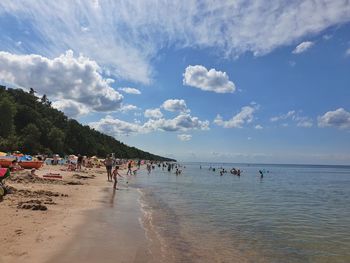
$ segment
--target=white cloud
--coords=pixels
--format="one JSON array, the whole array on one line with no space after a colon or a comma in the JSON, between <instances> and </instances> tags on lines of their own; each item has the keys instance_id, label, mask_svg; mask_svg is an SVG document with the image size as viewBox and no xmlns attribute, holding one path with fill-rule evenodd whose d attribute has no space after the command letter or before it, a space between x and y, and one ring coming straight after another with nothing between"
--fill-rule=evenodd
<instances>
[{"instance_id":1,"label":"white cloud","mask_svg":"<svg viewBox=\"0 0 350 263\"><path fill-rule=\"evenodd\" d=\"M140 90L139 90L135 88L126 87L118 89L128 94L140 95L141 94Z\"/></svg>"},{"instance_id":2,"label":"white cloud","mask_svg":"<svg viewBox=\"0 0 350 263\"><path fill-rule=\"evenodd\" d=\"M225 128L242 128L244 124L251 123L254 117L253 115L254 113L257 109L257 107L245 106L241 108L241 111L234 116L229 120L228 121L224 121L222 117L218 114L214 121L214 123Z\"/></svg>"},{"instance_id":3,"label":"white cloud","mask_svg":"<svg viewBox=\"0 0 350 263\"><path fill-rule=\"evenodd\" d=\"M89 113L89 108L83 104L69 99L62 99L64 100L54 101L52 104L53 107L63 112L69 117L74 118L81 115L85 115L85 114Z\"/></svg>"},{"instance_id":4,"label":"white cloud","mask_svg":"<svg viewBox=\"0 0 350 263\"><path fill-rule=\"evenodd\" d=\"M270 120L272 122L277 122L282 121L291 120L294 122L296 122L297 127L309 128L313 126L313 121L311 118L304 116L302 116L300 115L301 111L298 112L294 110L290 110L292 111L289 111L285 114L278 115L278 116L271 117ZM287 127L289 126L288 123L281 123L282 127Z\"/></svg>"},{"instance_id":5,"label":"white cloud","mask_svg":"<svg viewBox=\"0 0 350 263\"><path fill-rule=\"evenodd\" d=\"M319 116L318 119L318 126L321 127L334 127L342 129L346 129L350 128L350 112L347 111L343 108L338 108L338 109L334 111L330 111L326 112L323 116Z\"/></svg>"},{"instance_id":6,"label":"white cloud","mask_svg":"<svg viewBox=\"0 0 350 263\"><path fill-rule=\"evenodd\" d=\"M143 125L147 129L153 130L172 131L178 131L199 130L208 130L209 128L209 121L201 121L198 117L194 117L187 113L182 113L172 119L159 119L155 120L151 119Z\"/></svg>"},{"instance_id":7,"label":"white cloud","mask_svg":"<svg viewBox=\"0 0 350 263\"><path fill-rule=\"evenodd\" d=\"M214 69L207 70L204 66L199 65L191 66L191 65L186 68L184 75L183 84L197 88L207 91L212 91L218 93L233 93L236 89L235 84L230 80L225 72L218 71Z\"/></svg>"},{"instance_id":8,"label":"white cloud","mask_svg":"<svg viewBox=\"0 0 350 263\"><path fill-rule=\"evenodd\" d=\"M264 128L262 127L264 126L262 126L258 124L258 126L257 124L254 128L259 130Z\"/></svg>"},{"instance_id":9,"label":"white cloud","mask_svg":"<svg viewBox=\"0 0 350 263\"><path fill-rule=\"evenodd\" d=\"M165 101L164 102L161 106L164 109L168 111L175 112L184 112L188 111L186 103L183 99L169 99Z\"/></svg>"},{"instance_id":10,"label":"white cloud","mask_svg":"<svg viewBox=\"0 0 350 263\"><path fill-rule=\"evenodd\" d=\"M270 120L272 122L276 122L282 120L288 119L289 118L293 118L291 119L295 118L296 112L295 110L290 110L292 111L288 111L286 114L282 114L278 116L271 117Z\"/></svg>"},{"instance_id":11,"label":"white cloud","mask_svg":"<svg viewBox=\"0 0 350 263\"><path fill-rule=\"evenodd\" d=\"M97 130L115 137L122 135L128 135L136 133L144 133L145 131L142 126L137 123L132 123L113 118L112 116L108 115L104 118L103 118L97 122L93 122L89 124L91 127Z\"/></svg>"},{"instance_id":12,"label":"white cloud","mask_svg":"<svg viewBox=\"0 0 350 263\"><path fill-rule=\"evenodd\" d=\"M86 57L80 56L75 58L72 51L67 51L66 53L55 58L51 59L37 55L17 55L4 52L0 52L0 79L7 82L12 82L19 86L27 88L32 87L40 94L45 94L52 100L56 102L53 104L70 114L80 114L87 113L89 108L90 111L110 111L119 109L123 100L123 96L112 88L110 84L113 83L113 79L107 79L102 77L100 68L96 62Z\"/></svg>"},{"instance_id":13,"label":"white cloud","mask_svg":"<svg viewBox=\"0 0 350 263\"><path fill-rule=\"evenodd\" d=\"M332 26L350 21L350 6L348 1L327 0L267 1L263 0L249 1L215 1L209 0L167 1L152 0L144 1L76 1L0 0L0 16L8 16L20 22L12 24L11 32L18 35L26 31L35 36L30 40L22 44L30 52L52 57L56 56L69 48L77 52L82 52L96 61L105 68L109 68L114 75L126 79L147 83L151 81L153 70L151 64L161 48L172 46L191 48L213 48L223 55L234 57L246 52L251 52L256 55L266 54L279 47L289 45L307 36L317 34ZM23 51L12 43L5 23L1 26L0 49L15 53ZM81 28L90 28L83 33Z\"/></svg>"},{"instance_id":14,"label":"white cloud","mask_svg":"<svg viewBox=\"0 0 350 263\"><path fill-rule=\"evenodd\" d=\"M147 118L155 119L159 119L163 117L163 115L159 108L154 108L156 109L146 109L144 113L144 116Z\"/></svg>"},{"instance_id":15,"label":"white cloud","mask_svg":"<svg viewBox=\"0 0 350 263\"><path fill-rule=\"evenodd\" d=\"M292 52L294 54L298 54L302 53L306 51L314 45L314 43L310 41L305 41L307 42L303 42L298 45Z\"/></svg>"},{"instance_id":16,"label":"white cloud","mask_svg":"<svg viewBox=\"0 0 350 263\"><path fill-rule=\"evenodd\" d=\"M186 134L180 134L177 136L179 140L184 141L188 141L192 139L192 135Z\"/></svg>"},{"instance_id":17,"label":"white cloud","mask_svg":"<svg viewBox=\"0 0 350 263\"><path fill-rule=\"evenodd\" d=\"M186 113L182 113L172 119L166 119L162 118L158 119L150 119L143 124L137 123L131 123L117 119L116 119L109 115L102 119L97 122L93 122L88 124L95 129L113 136L126 135L142 133L148 133L156 131L160 131L173 132L182 131L184 132L192 130L209 130L209 121L202 121L197 118L190 115Z\"/></svg>"},{"instance_id":18,"label":"white cloud","mask_svg":"<svg viewBox=\"0 0 350 263\"><path fill-rule=\"evenodd\" d=\"M138 110L138 107L134 105L128 104L123 104L119 110L120 111L124 113L131 111L135 111Z\"/></svg>"},{"instance_id":19,"label":"white cloud","mask_svg":"<svg viewBox=\"0 0 350 263\"><path fill-rule=\"evenodd\" d=\"M307 117L303 117L297 116L295 119L296 123L297 121L297 125L298 127L307 128L311 128L313 126L313 122L312 119L311 119Z\"/></svg>"}]
</instances>

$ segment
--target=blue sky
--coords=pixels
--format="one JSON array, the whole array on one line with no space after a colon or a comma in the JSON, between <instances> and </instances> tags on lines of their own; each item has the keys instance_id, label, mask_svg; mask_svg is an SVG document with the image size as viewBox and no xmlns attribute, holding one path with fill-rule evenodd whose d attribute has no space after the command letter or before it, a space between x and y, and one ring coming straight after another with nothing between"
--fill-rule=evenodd
<instances>
[{"instance_id":1,"label":"blue sky","mask_svg":"<svg viewBox=\"0 0 350 263\"><path fill-rule=\"evenodd\" d=\"M83 123L108 134L128 144L154 153L176 158L183 161L350 164L350 1L335 0L303 1L181 1L62 1L58 2L5 0L0 2L0 81L24 88L33 87L41 94L47 94L55 107Z\"/></svg>"}]
</instances>

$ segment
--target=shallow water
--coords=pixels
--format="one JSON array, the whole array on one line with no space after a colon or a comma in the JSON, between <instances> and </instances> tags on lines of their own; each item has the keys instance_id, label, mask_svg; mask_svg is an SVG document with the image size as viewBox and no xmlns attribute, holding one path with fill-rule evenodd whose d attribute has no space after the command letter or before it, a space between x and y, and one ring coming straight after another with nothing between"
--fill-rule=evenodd
<instances>
[{"instance_id":1,"label":"shallow water","mask_svg":"<svg viewBox=\"0 0 350 263\"><path fill-rule=\"evenodd\" d=\"M203 164L187 163L180 176L157 167L149 175L145 172L140 172L133 180L133 185L139 188L142 193L143 208L146 214L144 225L149 230L148 235L153 241L155 246L162 248L164 262L322 262L350 262L350 166L263 165L231 164L211 164L214 168L223 167L228 170L233 167L243 170L242 175L238 177L227 173L222 176L217 172L209 171L210 164ZM258 169L265 169L266 173L262 180L258 174Z\"/></svg>"}]
</instances>

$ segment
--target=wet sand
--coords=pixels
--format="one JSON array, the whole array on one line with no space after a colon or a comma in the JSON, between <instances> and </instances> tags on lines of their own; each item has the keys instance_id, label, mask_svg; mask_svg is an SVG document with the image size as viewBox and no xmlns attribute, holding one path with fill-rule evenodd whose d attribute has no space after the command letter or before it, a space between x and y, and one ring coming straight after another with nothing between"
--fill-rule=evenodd
<instances>
[{"instance_id":1,"label":"wet sand","mask_svg":"<svg viewBox=\"0 0 350 263\"><path fill-rule=\"evenodd\" d=\"M105 168L94 168L81 173L62 171L60 166L45 166L37 172L39 179L35 180L28 180L25 175L29 173L25 171L18 175L18 180L7 180L6 184L17 190L12 194L8 194L0 204L0 231L1 235L0 263L25 262L34 263L55 262L152 262L152 258L148 252L148 243L145 236L145 232L140 223L142 213L138 202L139 192L131 187L127 190L123 179L120 185L121 189L113 192L111 182L107 182ZM21 202L27 206L27 202L38 202L47 207L46 211L19 208ZM41 176L49 172L58 173L63 176L63 180L44 180ZM124 176L125 170L120 172Z\"/></svg>"},{"instance_id":2,"label":"wet sand","mask_svg":"<svg viewBox=\"0 0 350 263\"><path fill-rule=\"evenodd\" d=\"M148 243L143 229L140 224L140 220L142 219L142 215L138 201L139 195L136 189L122 188L118 190L106 189L105 199L101 208L87 212L85 216L85 220L77 230L73 240L66 245L60 252L52 257L48 262L57 263L84 262L88 263L99 262L136 262L154 262L153 258L148 249Z\"/></svg>"}]
</instances>

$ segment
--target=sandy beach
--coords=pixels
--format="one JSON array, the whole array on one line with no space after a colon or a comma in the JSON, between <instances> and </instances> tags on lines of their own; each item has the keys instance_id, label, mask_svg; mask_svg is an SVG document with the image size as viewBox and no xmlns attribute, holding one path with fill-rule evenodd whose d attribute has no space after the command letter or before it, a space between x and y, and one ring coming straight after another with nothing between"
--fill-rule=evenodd
<instances>
[{"instance_id":1,"label":"sandy beach","mask_svg":"<svg viewBox=\"0 0 350 263\"><path fill-rule=\"evenodd\" d=\"M13 188L13 193L6 195L0 205L1 216L0 227L2 242L0 253L0 263L23 262L99 262L151 262L144 231L139 221L142 215L138 201L139 193L134 189L121 182L119 190L113 191L111 182L107 182L105 168L93 168L80 172L62 171L62 166L45 166L36 172L39 179L31 180L27 178L28 171L23 171L13 175L5 183ZM59 174L63 176L62 180L41 179L43 175L48 173Z\"/></svg>"}]
</instances>

